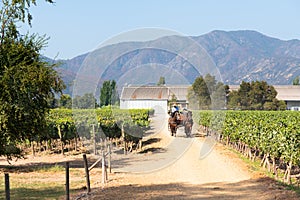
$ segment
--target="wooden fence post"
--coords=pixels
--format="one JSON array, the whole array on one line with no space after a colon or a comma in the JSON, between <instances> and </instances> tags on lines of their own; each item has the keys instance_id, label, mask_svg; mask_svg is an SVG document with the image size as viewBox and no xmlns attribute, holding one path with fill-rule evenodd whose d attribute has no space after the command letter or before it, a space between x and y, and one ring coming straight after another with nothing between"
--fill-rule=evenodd
<instances>
[{"instance_id":1,"label":"wooden fence post","mask_svg":"<svg viewBox=\"0 0 300 200\"><path fill-rule=\"evenodd\" d=\"M95 124L91 124L92 126L92 132L94 139L94 155L97 155L97 151L96 140Z\"/></svg>"},{"instance_id":2,"label":"wooden fence post","mask_svg":"<svg viewBox=\"0 0 300 200\"><path fill-rule=\"evenodd\" d=\"M33 157L35 157L35 152L34 143L35 142L31 141L31 148Z\"/></svg>"},{"instance_id":3,"label":"wooden fence post","mask_svg":"<svg viewBox=\"0 0 300 200\"><path fill-rule=\"evenodd\" d=\"M140 139L139 142L139 150L142 150L142 139Z\"/></svg>"},{"instance_id":4,"label":"wooden fence post","mask_svg":"<svg viewBox=\"0 0 300 200\"><path fill-rule=\"evenodd\" d=\"M103 151L104 147L104 142L102 138L100 138L100 150Z\"/></svg>"},{"instance_id":5,"label":"wooden fence post","mask_svg":"<svg viewBox=\"0 0 300 200\"><path fill-rule=\"evenodd\" d=\"M102 184L105 184L107 178L106 176L106 172L105 159L105 155L103 150L102 153Z\"/></svg>"},{"instance_id":6,"label":"wooden fence post","mask_svg":"<svg viewBox=\"0 0 300 200\"><path fill-rule=\"evenodd\" d=\"M87 193L90 193L91 189L90 188L90 183L89 172L87 159L86 154L83 154L83 158L84 162L85 173L87 185Z\"/></svg>"},{"instance_id":7,"label":"wooden fence post","mask_svg":"<svg viewBox=\"0 0 300 200\"><path fill-rule=\"evenodd\" d=\"M70 189L69 185L70 187L69 182L69 162L66 162L66 169L65 167L66 175L66 200L69 200L70 198Z\"/></svg>"},{"instance_id":8,"label":"wooden fence post","mask_svg":"<svg viewBox=\"0 0 300 200\"><path fill-rule=\"evenodd\" d=\"M109 143L108 146L108 165L109 173L111 173L111 143Z\"/></svg>"},{"instance_id":9,"label":"wooden fence post","mask_svg":"<svg viewBox=\"0 0 300 200\"><path fill-rule=\"evenodd\" d=\"M124 124L122 124L121 129L121 133L123 140L124 151L124 155L128 154L127 153L127 147L125 137Z\"/></svg>"},{"instance_id":10,"label":"wooden fence post","mask_svg":"<svg viewBox=\"0 0 300 200\"><path fill-rule=\"evenodd\" d=\"M6 200L10 200L10 187L9 178L9 174L7 173L5 173L5 192Z\"/></svg>"}]
</instances>

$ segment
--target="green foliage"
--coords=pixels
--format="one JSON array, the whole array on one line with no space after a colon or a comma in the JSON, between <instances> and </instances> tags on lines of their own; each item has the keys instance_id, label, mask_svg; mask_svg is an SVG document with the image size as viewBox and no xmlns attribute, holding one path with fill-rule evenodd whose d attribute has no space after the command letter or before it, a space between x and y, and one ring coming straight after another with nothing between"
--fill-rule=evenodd
<instances>
[{"instance_id":1,"label":"green foliage","mask_svg":"<svg viewBox=\"0 0 300 200\"><path fill-rule=\"evenodd\" d=\"M1 0L0 3L0 7L2 8L0 13L1 15L1 20L3 25L4 23L6 27L10 25L7 24L14 25L15 27L15 22L18 21L25 23L27 18L27 22L30 26L33 18L29 11L29 9L32 5L36 5L36 0ZM50 3L54 3L54 1L50 0L45 0L45 1Z\"/></svg>"},{"instance_id":2,"label":"green foliage","mask_svg":"<svg viewBox=\"0 0 300 200\"><path fill-rule=\"evenodd\" d=\"M34 0L2 0L0 3L0 18L1 22L0 33L0 135L0 155L5 155L9 159L13 156L17 156L21 154L18 144L24 141L39 138L46 129L46 122L45 117L49 108L48 99L53 98L54 93L60 92L65 87L54 68L55 66L42 61L39 53L45 44L45 38L34 35L28 36L22 36L18 33L16 23L26 21L30 24L32 17L29 12L30 3L36 4Z\"/></svg>"},{"instance_id":3,"label":"green foliage","mask_svg":"<svg viewBox=\"0 0 300 200\"><path fill-rule=\"evenodd\" d=\"M240 86L239 90L230 92L228 96L229 96L228 101L228 105L227 105L229 109L248 110L285 110L286 106L284 102L277 99L276 98L277 93L273 86L269 85L264 81L254 81L250 83L246 82L243 81Z\"/></svg>"},{"instance_id":4,"label":"green foliage","mask_svg":"<svg viewBox=\"0 0 300 200\"><path fill-rule=\"evenodd\" d=\"M299 76L296 76L293 81L293 85L300 85Z\"/></svg>"},{"instance_id":5,"label":"green foliage","mask_svg":"<svg viewBox=\"0 0 300 200\"><path fill-rule=\"evenodd\" d=\"M53 96L54 97L49 97L47 101L48 101L48 104L51 109L57 108L59 105L59 100L57 99Z\"/></svg>"},{"instance_id":6,"label":"green foliage","mask_svg":"<svg viewBox=\"0 0 300 200\"><path fill-rule=\"evenodd\" d=\"M77 137L76 127L74 121L72 113L72 110L66 109L52 109L47 117L47 130L45 133L45 137L41 139L45 140L54 139L59 139L64 143L68 140L70 140L76 137Z\"/></svg>"},{"instance_id":7,"label":"green foliage","mask_svg":"<svg viewBox=\"0 0 300 200\"><path fill-rule=\"evenodd\" d=\"M211 74L207 74L204 78L201 76L195 79L194 83L193 83L191 88L188 90L188 94L187 96L190 103L190 107L197 110L199 109L203 110L210 109L223 109L225 108L226 98L226 94L227 90L225 90L226 88L223 83L219 82L216 81L215 77L210 75Z\"/></svg>"},{"instance_id":8,"label":"green foliage","mask_svg":"<svg viewBox=\"0 0 300 200\"><path fill-rule=\"evenodd\" d=\"M60 97L59 103L59 107L64 108L70 108L68 109L72 108L72 99L70 95L66 94L62 94Z\"/></svg>"},{"instance_id":9,"label":"green foliage","mask_svg":"<svg viewBox=\"0 0 300 200\"><path fill-rule=\"evenodd\" d=\"M239 97L239 100L241 101L238 102L240 107L242 108L240 109L244 109L243 110L248 108L250 103L250 94L249 94L251 90L251 86L250 83L246 82L243 81L240 85L240 87L237 93Z\"/></svg>"},{"instance_id":10,"label":"green foliage","mask_svg":"<svg viewBox=\"0 0 300 200\"><path fill-rule=\"evenodd\" d=\"M115 105L119 103L119 97L117 92L117 88L115 80L110 81L110 80L108 81L104 81L102 87L100 91L100 107L105 106L111 105Z\"/></svg>"},{"instance_id":11,"label":"green foliage","mask_svg":"<svg viewBox=\"0 0 300 200\"><path fill-rule=\"evenodd\" d=\"M210 96L210 92L203 77L201 76L197 78L196 78L193 84L192 83L192 87L194 94L196 97L198 101L199 110L200 109L208 109L211 102Z\"/></svg>"},{"instance_id":12,"label":"green foliage","mask_svg":"<svg viewBox=\"0 0 300 200\"><path fill-rule=\"evenodd\" d=\"M222 138L229 138L230 142L241 142L252 148L269 155L283 160L287 163L291 161L293 164L300 165L300 143L299 145L300 137L300 126L299 122L300 118L300 113L292 111L227 111L224 121L216 119L221 115L216 114L211 111L200 111L200 117L199 124L217 131L222 134ZM218 122L219 125L214 124L213 121Z\"/></svg>"},{"instance_id":13,"label":"green foliage","mask_svg":"<svg viewBox=\"0 0 300 200\"><path fill-rule=\"evenodd\" d=\"M97 107L97 104L96 99L92 93L87 93L82 96L77 96L73 99L73 103L72 104L73 108L78 109L91 109ZM69 104L68 106L70 106Z\"/></svg>"},{"instance_id":14,"label":"green foliage","mask_svg":"<svg viewBox=\"0 0 300 200\"><path fill-rule=\"evenodd\" d=\"M53 108L50 112L47 119L48 125L48 131L44 138L45 140L52 139L59 139L64 143L67 141L79 136L85 139L90 139L93 137L92 132L92 125L94 125L96 134L101 137L117 138L121 138L121 129L123 125L125 133L125 139L128 141L136 141L143 137L144 132L149 126L149 109L138 109L122 110L117 108L109 107L105 107L101 109L54 109Z\"/></svg>"},{"instance_id":15,"label":"green foliage","mask_svg":"<svg viewBox=\"0 0 300 200\"><path fill-rule=\"evenodd\" d=\"M10 155L5 152L1 151L4 150L10 146L15 146L20 142L38 136L46 127L45 115L47 114L49 108L48 99L52 98L55 92L60 92L64 87L62 81L55 70L53 65L49 65L41 60L39 55L39 51L41 47L41 39L34 36L17 39L13 41L5 39L0 48L1 61L0 66L0 105L1 117L0 128L2 137L0 144L1 148L0 155Z\"/></svg>"},{"instance_id":16,"label":"green foliage","mask_svg":"<svg viewBox=\"0 0 300 200\"><path fill-rule=\"evenodd\" d=\"M165 81L165 77L163 77L161 76L157 84L159 86L165 85L167 83Z\"/></svg>"},{"instance_id":17,"label":"green foliage","mask_svg":"<svg viewBox=\"0 0 300 200\"><path fill-rule=\"evenodd\" d=\"M241 110L241 103L240 105L241 100L240 95L239 97L238 91L231 91L228 96L227 99L227 108L230 109Z\"/></svg>"}]
</instances>

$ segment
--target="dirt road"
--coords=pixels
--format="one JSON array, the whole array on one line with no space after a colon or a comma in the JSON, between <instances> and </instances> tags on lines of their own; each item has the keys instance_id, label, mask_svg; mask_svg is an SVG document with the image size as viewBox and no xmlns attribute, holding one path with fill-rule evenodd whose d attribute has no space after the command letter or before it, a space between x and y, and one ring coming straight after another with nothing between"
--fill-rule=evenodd
<instances>
[{"instance_id":1,"label":"dirt road","mask_svg":"<svg viewBox=\"0 0 300 200\"><path fill-rule=\"evenodd\" d=\"M219 144L215 144L213 140L194 137L190 138L186 138L183 132L183 128L179 129L176 138L169 135L166 122L166 116L163 115L152 118L152 128L149 132L149 136L145 138L145 145L142 153L123 155L121 152L113 154L113 173L109 177L109 182L101 189L94 189L90 195L82 198L95 199L298 199L295 193L285 190L273 180L249 171L249 167L234 154ZM197 130L195 126L193 130Z\"/></svg>"}]
</instances>

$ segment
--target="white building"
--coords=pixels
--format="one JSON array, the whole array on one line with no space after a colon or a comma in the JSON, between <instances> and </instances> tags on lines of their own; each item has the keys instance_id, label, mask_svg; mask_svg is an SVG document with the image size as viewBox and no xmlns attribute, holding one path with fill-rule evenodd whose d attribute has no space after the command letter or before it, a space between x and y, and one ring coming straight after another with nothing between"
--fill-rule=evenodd
<instances>
[{"instance_id":1,"label":"white building","mask_svg":"<svg viewBox=\"0 0 300 200\"><path fill-rule=\"evenodd\" d=\"M169 109L168 102L174 98L175 98L178 106L182 108L187 106L188 104L186 96L187 96L187 90L189 86L131 86L127 87L123 87L121 95L120 100L120 108L123 109L144 108L148 109L153 108L155 111L155 113L167 113Z\"/></svg>"},{"instance_id":2,"label":"white building","mask_svg":"<svg viewBox=\"0 0 300 200\"><path fill-rule=\"evenodd\" d=\"M177 86L132 86L124 87L121 94L120 101L120 109L147 108L153 108L156 113L167 113L170 108L169 107L168 102L175 97L178 106L182 108L188 108L188 102L187 97L188 89L190 85ZM300 110L300 86L290 85L273 85L277 93L276 99L286 101L287 109L290 110ZM239 85L230 85L230 90L237 90L239 87Z\"/></svg>"},{"instance_id":3,"label":"white building","mask_svg":"<svg viewBox=\"0 0 300 200\"><path fill-rule=\"evenodd\" d=\"M289 110L299 110L300 112L300 86L296 85L274 85L274 87L277 92L278 93L276 97L278 100L282 100L286 102L287 108Z\"/></svg>"}]
</instances>

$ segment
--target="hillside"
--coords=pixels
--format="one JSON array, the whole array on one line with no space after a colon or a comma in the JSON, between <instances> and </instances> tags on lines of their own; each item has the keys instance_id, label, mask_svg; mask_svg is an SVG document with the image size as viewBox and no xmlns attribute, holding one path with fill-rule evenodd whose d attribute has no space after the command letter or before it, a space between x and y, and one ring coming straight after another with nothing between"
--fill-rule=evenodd
<instances>
[{"instance_id":1,"label":"hillside","mask_svg":"<svg viewBox=\"0 0 300 200\"><path fill-rule=\"evenodd\" d=\"M296 40L284 41L266 36L254 31L234 31L232 32L216 31L211 32L211 33L201 36L195 38L208 52L212 57L223 76L223 81L228 84L238 84L242 81L264 80L271 84L291 84L294 77L300 74L300 41Z\"/></svg>"},{"instance_id":2,"label":"hillside","mask_svg":"<svg viewBox=\"0 0 300 200\"><path fill-rule=\"evenodd\" d=\"M193 39L206 50L217 67L225 84L240 84L241 81L247 81L264 80L271 84L281 84L279 85L291 84L293 79L300 74L300 40L294 40L285 41L269 37L258 32L254 31L214 31L197 37L190 37ZM72 92L71 85L81 65L87 57L93 60L94 69L90 68L92 74L97 72L96 68L103 68L101 80L114 79L121 85L126 84L155 84L158 80L160 76L165 76L167 84L187 84L192 83L199 74L193 67L191 63L187 62L181 57L171 52L158 49L144 48L143 47L158 43L162 46L168 47L173 45L171 41L178 36L168 36L153 41L141 42L125 42L104 47L89 54L83 54L72 59L59 61L63 63L59 70L68 86L67 93ZM119 54L123 55L118 57L111 63L107 67L102 61ZM122 51L127 48L137 49L123 54ZM180 36L178 40L180 44Z\"/></svg>"}]
</instances>

